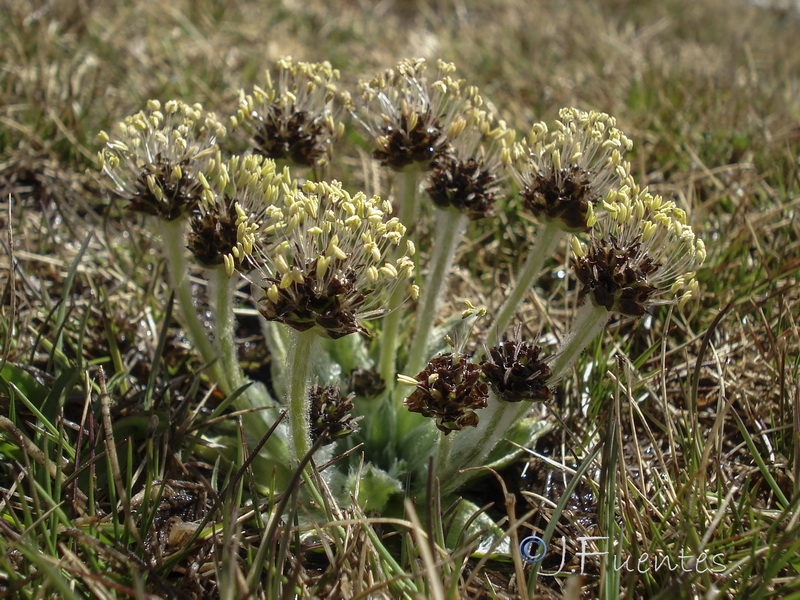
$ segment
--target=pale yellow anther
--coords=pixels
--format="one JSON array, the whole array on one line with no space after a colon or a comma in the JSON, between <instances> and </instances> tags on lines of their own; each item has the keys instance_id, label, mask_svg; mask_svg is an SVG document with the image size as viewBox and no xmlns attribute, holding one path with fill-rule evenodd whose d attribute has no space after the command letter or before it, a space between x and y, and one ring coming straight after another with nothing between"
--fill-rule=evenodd
<instances>
[{"instance_id":1,"label":"pale yellow anther","mask_svg":"<svg viewBox=\"0 0 800 600\"><path fill-rule=\"evenodd\" d=\"M304 279L301 273L297 271L291 271L284 274L281 279L280 286L281 289L286 289L295 283L299 284L303 283Z\"/></svg>"},{"instance_id":2,"label":"pale yellow anther","mask_svg":"<svg viewBox=\"0 0 800 600\"><path fill-rule=\"evenodd\" d=\"M332 258L328 257L320 257L317 262L316 275L319 280L323 280L332 260Z\"/></svg>"},{"instance_id":3,"label":"pale yellow anther","mask_svg":"<svg viewBox=\"0 0 800 600\"><path fill-rule=\"evenodd\" d=\"M377 269L374 265L370 265L367 269L367 279L368 283L373 284L379 279L379 274Z\"/></svg>"},{"instance_id":4,"label":"pale yellow anther","mask_svg":"<svg viewBox=\"0 0 800 600\"><path fill-rule=\"evenodd\" d=\"M389 263L385 263L379 270L379 272L389 279L397 279L398 273L395 267Z\"/></svg>"},{"instance_id":5,"label":"pale yellow anther","mask_svg":"<svg viewBox=\"0 0 800 600\"><path fill-rule=\"evenodd\" d=\"M411 298L415 301L419 299L420 290L418 286L413 284L409 286L409 291Z\"/></svg>"},{"instance_id":6,"label":"pale yellow anther","mask_svg":"<svg viewBox=\"0 0 800 600\"><path fill-rule=\"evenodd\" d=\"M597 221L597 218L593 208L592 204L587 204L587 210L586 225L590 228L594 227Z\"/></svg>"},{"instance_id":7,"label":"pale yellow anther","mask_svg":"<svg viewBox=\"0 0 800 600\"><path fill-rule=\"evenodd\" d=\"M571 244L573 252L577 258L582 258L586 256L585 250L583 246L576 236L571 237Z\"/></svg>"},{"instance_id":8,"label":"pale yellow anther","mask_svg":"<svg viewBox=\"0 0 800 600\"><path fill-rule=\"evenodd\" d=\"M402 374L398 374L397 379L398 383L405 385L416 387L419 382L415 378Z\"/></svg>"},{"instance_id":9,"label":"pale yellow anther","mask_svg":"<svg viewBox=\"0 0 800 600\"><path fill-rule=\"evenodd\" d=\"M681 311L692 297L692 292L691 290L687 290L681 297L678 303L678 306Z\"/></svg>"},{"instance_id":10,"label":"pale yellow anther","mask_svg":"<svg viewBox=\"0 0 800 600\"><path fill-rule=\"evenodd\" d=\"M267 297L271 302L276 303L280 300L280 293L278 287L273 283L268 289L266 293Z\"/></svg>"},{"instance_id":11,"label":"pale yellow anther","mask_svg":"<svg viewBox=\"0 0 800 600\"><path fill-rule=\"evenodd\" d=\"M554 168L557 172L561 170L561 159L559 149L558 151L557 149L553 151L552 158Z\"/></svg>"},{"instance_id":12,"label":"pale yellow anther","mask_svg":"<svg viewBox=\"0 0 800 600\"><path fill-rule=\"evenodd\" d=\"M285 274L289 272L290 268L286 260L282 255L278 255L276 259L275 258L275 263L279 273Z\"/></svg>"}]
</instances>

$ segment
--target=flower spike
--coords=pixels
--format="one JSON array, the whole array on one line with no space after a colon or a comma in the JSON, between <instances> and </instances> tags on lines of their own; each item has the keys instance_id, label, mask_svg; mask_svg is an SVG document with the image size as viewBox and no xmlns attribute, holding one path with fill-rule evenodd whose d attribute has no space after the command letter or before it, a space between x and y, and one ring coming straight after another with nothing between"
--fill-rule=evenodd
<instances>
[{"instance_id":1,"label":"flower spike","mask_svg":"<svg viewBox=\"0 0 800 600\"><path fill-rule=\"evenodd\" d=\"M267 210L278 202L284 188L293 186L288 170L278 173L274 162L259 155L234 156L224 161L218 152L213 169L216 174L210 181L203 178L202 199L191 218L191 231L188 238L188 248L200 263L208 267L224 264L228 275L232 275L235 268L240 265L252 266L249 260L257 243L265 236Z\"/></svg>"},{"instance_id":2,"label":"flower spike","mask_svg":"<svg viewBox=\"0 0 800 600\"><path fill-rule=\"evenodd\" d=\"M276 160L285 159L304 166L320 166L330 161L333 142L342 135L344 128L341 118L346 107L350 104L349 95L338 90L336 82L339 78L339 71L332 68L329 62L316 63L296 62L290 57L282 57L277 64L277 75L274 79L267 71L265 88L255 87L250 95L240 90L240 106L232 120L233 127L240 127L250 134L256 153Z\"/></svg>"},{"instance_id":3,"label":"flower spike","mask_svg":"<svg viewBox=\"0 0 800 600\"><path fill-rule=\"evenodd\" d=\"M479 366L471 362L466 355L459 353L448 353L431 360L423 370L414 378L398 376L400 382L417 386L415 390L404 402L409 411L420 413L424 416L434 418L436 427L446 435L454 431L458 431L468 426L475 427L480 422L475 410L487 407L488 386L480 380L481 370Z\"/></svg>"},{"instance_id":4,"label":"flower spike","mask_svg":"<svg viewBox=\"0 0 800 600\"><path fill-rule=\"evenodd\" d=\"M169 101L162 106L158 100L149 100L146 109L128 117L118 124L114 136L101 131L98 137L105 145L98 155L99 168L114 182L116 195L127 201L130 210L158 216L171 222L194 209L200 200L203 188L203 174L207 172L217 150L216 144L218 139L225 136L226 130L213 113L205 112L199 104L190 105L180 101Z\"/></svg>"},{"instance_id":5,"label":"flower spike","mask_svg":"<svg viewBox=\"0 0 800 600\"><path fill-rule=\"evenodd\" d=\"M267 208L265 232L272 241L259 246L255 253L255 262L261 278L258 283L260 310L265 319L284 323L301 332L314 328L334 339L352 333L366 333L362 321L385 314L385 299L398 286L408 286L414 270L414 245L403 241L406 229L396 218L388 218L389 205L376 196L371 198L361 193L352 196L335 182L306 182L301 189L286 189L282 204ZM405 252L396 259L390 249L405 246ZM409 294L415 297L418 292L416 286L409 285Z\"/></svg>"},{"instance_id":6,"label":"flower spike","mask_svg":"<svg viewBox=\"0 0 800 600\"><path fill-rule=\"evenodd\" d=\"M535 217L545 222L556 222L562 230L570 232L587 231L595 222L594 208L609 190L622 184L629 176L630 166L623 158L624 153L632 148L632 143L616 126L616 120L605 113L581 111L573 108L562 108L553 130L548 130L546 123L535 123L526 144L518 144L506 156L512 175L519 186L524 208Z\"/></svg>"},{"instance_id":7,"label":"flower spike","mask_svg":"<svg viewBox=\"0 0 800 600\"><path fill-rule=\"evenodd\" d=\"M630 316L642 316L649 305L669 303L676 300L683 304L699 290L693 272L705 259L706 253L703 241L696 237L691 227L686 224L686 214L673 203L631 184L609 193L603 203L607 216L598 222L587 248L577 241L573 242L573 264L578 278L583 285L579 296L590 299L595 305Z\"/></svg>"},{"instance_id":8,"label":"flower spike","mask_svg":"<svg viewBox=\"0 0 800 600\"><path fill-rule=\"evenodd\" d=\"M490 114L480 109L472 109L466 118L460 117L451 125L448 138L452 140L450 151L441 154L433 160L433 168L429 176L426 191L436 205L443 208L453 206L467 213L470 219L475 220L489 216L493 211L496 199L499 194L503 175L501 155L508 151L509 144L513 142L514 134L502 121L496 123Z\"/></svg>"},{"instance_id":9,"label":"flower spike","mask_svg":"<svg viewBox=\"0 0 800 600\"><path fill-rule=\"evenodd\" d=\"M437 78L431 82L426 76L427 65L424 59L405 59L397 65L372 79L360 82L360 102L356 117L374 141L375 147L373 155L383 165L399 170L415 163L429 169L434 158L449 149L447 131L457 116L467 105L480 103L476 88L452 77L455 67L450 63L439 61Z\"/></svg>"}]
</instances>

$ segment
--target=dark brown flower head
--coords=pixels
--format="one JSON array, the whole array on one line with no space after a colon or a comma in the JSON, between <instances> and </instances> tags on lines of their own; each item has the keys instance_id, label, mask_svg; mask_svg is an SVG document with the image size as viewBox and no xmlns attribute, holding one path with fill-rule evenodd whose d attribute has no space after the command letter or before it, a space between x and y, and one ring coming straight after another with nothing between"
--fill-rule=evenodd
<instances>
[{"instance_id":1,"label":"dark brown flower head","mask_svg":"<svg viewBox=\"0 0 800 600\"><path fill-rule=\"evenodd\" d=\"M640 239L622 247L617 239L610 237L603 246L591 245L586 255L573 260L573 265L576 275L583 285L579 295L581 299L589 295L595 304L628 316L641 316L645 314L645 307L656 289L648 283L648 277L657 271L657 266L648 258L638 262L632 260L638 253L641 246Z\"/></svg>"},{"instance_id":2,"label":"dark brown flower head","mask_svg":"<svg viewBox=\"0 0 800 600\"><path fill-rule=\"evenodd\" d=\"M266 211L278 202L284 189L294 186L287 168L278 173L274 162L259 155L233 156L227 160L222 160L220 152L210 168L213 175L210 180L203 178L202 200L192 213L191 228L188 238L188 248L201 265L212 267L224 264L228 275L232 275L236 266L245 263L250 266L249 259L257 240L264 243L266 223Z\"/></svg>"},{"instance_id":3,"label":"dark brown flower head","mask_svg":"<svg viewBox=\"0 0 800 600\"><path fill-rule=\"evenodd\" d=\"M466 355L447 353L430 361L423 371L418 374L415 379L404 377L400 380L406 383L414 382L417 389L403 402L410 412L420 412L423 416L434 418L438 429L446 435L453 431L458 431L467 426L476 427L480 419L475 411L487 407L488 387L481 379L481 370L479 366L470 362Z\"/></svg>"},{"instance_id":4,"label":"dark brown flower head","mask_svg":"<svg viewBox=\"0 0 800 600\"><path fill-rule=\"evenodd\" d=\"M328 161L330 134L326 122L318 117L314 118L304 111L284 115L282 108L276 107L260 121L253 137L255 145L254 151L268 158L289 160L300 165L309 166Z\"/></svg>"},{"instance_id":5,"label":"dark brown flower head","mask_svg":"<svg viewBox=\"0 0 800 600\"><path fill-rule=\"evenodd\" d=\"M534 401L548 401L551 395L546 383L551 374L550 368L541 357L541 347L522 341L520 334L520 329L518 328L512 341L504 341L488 350L488 357L481 366L482 372L498 398L507 402Z\"/></svg>"},{"instance_id":6,"label":"dark brown flower head","mask_svg":"<svg viewBox=\"0 0 800 600\"><path fill-rule=\"evenodd\" d=\"M368 198L362 192L352 196L337 182L306 182L300 190L286 185L280 203L266 208L264 233L271 242L258 245L253 262L260 275L256 290L260 311L266 319L284 323L300 331L318 328L322 334L335 338L365 330L360 322L385 314L385 298L399 285L407 286L414 270L414 244L406 240L406 252L395 259L393 248L401 244L406 230L396 217L388 218L389 204L376 197ZM416 286L410 286L410 294L417 295Z\"/></svg>"},{"instance_id":7,"label":"dark brown flower head","mask_svg":"<svg viewBox=\"0 0 800 600\"><path fill-rule=\"evenodd\" d=\"M462 109L478 99L476 87L465 86L463 81L454 79L451 75L456 70L452 64L438 61L438 78L431 83L425 75L426 67L425 59L403 60L393 69L388 70L369 81L362 81L360 85L361 101L356 117L374 140L375 148L372 155L383 165L398 170L416 164L427 170L438 155L449 150L450 146L447 135L450 125Z\"/></svg>"},{"instance_id":8,"label":"dark brown flower head","mask_svg":"<svg viewBox=\"0 0 800 600\"><path fill-rule=\"evenodd\" d=\"M347 389L351 392L355 393L357 397L364 398L375 397L385 390L386 384L376 369L372 368L358 368L351 371L347 378Z\"/></svg>"},{"instance_id":9,"label":"dark brown flower head","mask_svg":"<svg viewBox=\"0 0 800 600\"><path fill-rule=\"evenodd\" d=\"M427 112L409 117L401 114L397 122L388 124L383 127L379 141L379 146L373 153L373 157L379 161L381 165L390 167L396 170L400 170L411 164L419 164L424 168L429 168L437 155L441 154L448 149L448 142L439 122L428 110Z\"/></svg>"},{"instance_id":10,"label":"dark brown flower head","mask_svg":"<svg viewBox=\"0 0 800 600\"><path fill-rule=\"evenodd\" d=\"M448 137L451 141L450 151L437 157L428 180L426 191L436 205L442 207L453 207L465 212L472 221L492 215L495 202L500 192L500 186L504 173L502 166L503 156L509 153L508 144L513 143L514 133L501 121L496 124L490 114L477 108L471 108L464 117L458 117L449 128Z\"/></svg>"},{"instance_id":11,"label":"dark brown flower head","mask_svg":"<svg viewBox=\"0 0 800 600\"><path fill-rule=\"evenodd\" d=\"M343 133L342 113L350 103L348 94L337 92L336 82L340 75L328 62L318 63L294 62L289 56L278 60L276 78L266 73L266 84L265 88L255 87L251 95L240 91L240 106L233 120L234 126L244 128L251 136L256 153L275 160L288 160L303 166L315 166L325 164L330 160L333 142Z\"/></svg>"},{"instance_id":12,"label":"dark brown flower head","mask_svg":"<svg viewBox=\"0 0 800 600\"><path fill-rule=\"evenodd\" d=\"M635 317L644 315L649 305L670 302L663 296L676 296L683 289L680 301L685 303L697 290L697 282L693 278L693 269L704 261L706 253L703 241L695 237L691 227L686 225L686 214L671 201L667 201L635 186L631 188L626 185L619 190L609 192L603 202L605 214L594 229L588 248L573 237L573 265L577 277L583 285L579 295L608 310Z\"/></svg>"},{"instance_id":13,"label":"dark brown flower head","mask_svg":"<svg viewBox=\"0 0 800 600\"><path fill-rule=\"evenodd\" d=\"M524 208L540 221L557 223L562 230L570 232L587 231L595 222L594 208L611 188L621 185L628 178L629 166L623 159L623 153L632 147L630 140L615 126L615 119L604 113L582 111L565 107L560 112L554 131L549 131L545 123L536 123L532 128L527 144L518 144L504 156L510 164L511 173L519 186Z\"/></svg>"},{"instance_id":14,"label":"dark brown flower head","mask_svg":"<svg viewBox=\"0 0 800 600\"><path fill-rule=\"evenodd\" d=\"M188 165L186 161L177 167L158 156L155 163L145 165L138 178L131 183L132 194L118 193L121 198L128 201L127 210L158 216L168 221L175 220L190 211L199 203L203 187L201 182L187 169Z\"/></svg>"},{"instance_id":15,"label":"dark brown flower head","mask_svg":"<svg viewBox=\"0 0 800 600\"><path fill-rule=\"evenodd\" d=\"M200 202L204 187L203 173L207 173L217 151L216 140L225 135L225 129L212 113L205 112L200 105L189 105L179 101L168 101L162 109L161 102L150 100L145 111L131 115L118 124L114 137L102 131L98 136L105 146L98 154L98 165L114 184L114 192L128 203L128 209L161 217L166 220L173 220L190 213Z\"/></svg>"},{"instance_id":16,"label":"dark brown flower head","mask_svg":"<svg viewBox=\"0 0 800 600\"><path fill-rule=\"evenodd\" d=\"M312 442L318 439L326 431L330 442L340 439L358 431L357 420L349 413L354 409L353 401L355 394L350 394L342 397L337 384L321 386L317 385L312 386L309 392L310 406L310 412L309 417Z\"/></svg>"},{"instance_id":17,"label":"dark brown flower head","mask_svg":"<svg viewBox=\"0 0 800 600\"><path fill-rule=\"evenodd\" d=\"M561 222L567 231L584 231L588 228L590 211L597 200L590 185L591 174L580 170L578 166L572 166L570 170L564 169L549 176L541 173L532 176L529 184L520 191L524 208L540 221L556 220Z\"/></svg>"},{"instance_id":18,"label":"dark brown flower head","mask_svg":"<svg viewBox=\"0 0 800 600\"><path fill-rule=\"evenodd\" d=\"M223 255L237 245L237 230L236 221L238 216L233 205L229 203L228 207L215 205L207 211L196 210L193 214L191 220L191 230L188 235L188 248L200 265L212 267L224 263Z\"/></svg>"},{"instance_id":19,"label":"dark brown flower head","mask_svg":"<svg viewBox=\"0 0 800 600\"><path fill-rule=\"evenodd\" d=\"M267 291L266 301L261 304L261 313L268 320L284 323L299 331L305 331L317 326L324 330L329 338L336 339L352 333L366 333L366 329L360 325L356 317L356 313L373 290L369 289L360 290L356 287L357 277L354 269L347 269L335 277L329 276L320 280L317 276L318 259L311 262L306 269L307 274L302 281L297 281L286 287L281 287L281 277L265 277L261 284ZM339 268L338 264L332 263L332 267Z\"/></svg>"},{"instance_id":20,"label":"dark brown flower head","mask_svg":"<svg viewBox=\"0 0 800 600\"><path fill-rule=\"evenodd\" d=\"M492 214L496 197L499 190L497 179L494 174L483 168L482 164L473 158L462 161L448 155L439 158L435 161L426 190L432 201L441 208L453 207L466 212L471 220L475 220L486 217Z\"/></svg>"}]
</instances>

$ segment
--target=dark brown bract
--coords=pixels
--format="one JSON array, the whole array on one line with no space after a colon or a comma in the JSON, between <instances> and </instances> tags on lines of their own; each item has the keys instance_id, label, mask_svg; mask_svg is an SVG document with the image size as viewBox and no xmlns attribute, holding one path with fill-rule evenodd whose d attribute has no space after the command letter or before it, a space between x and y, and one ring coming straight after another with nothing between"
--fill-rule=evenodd
<instances>
[{"instance_id":1,"label":"dark brown bract","mask_svg":"<svg viewBox=\"0 0 800 600\"><path fill-rule=\"evenodd\" d=\"M310 422L310 430L312 441L317 440L323 433L327 433L327 438L330 442L340 439L358 431L357 420L349 413L354 409L353 401L355 394L350 394L342 397L337 384L321 386L317 385L312 386L309 392L310 406L309 418Z\"/></svg>"},{"instance_id":2,"label":"dark brown bract","mask_svg":"<svg viewBox=\"0 0 800 600\"><path fill-rule=\"evenodd\" d=\"M452 206L466 213L472 221L492 215L496 197L499 191L499 185L496 176L481 163L473 158L463 161L448 155L443 155L435 160L433 168L426 191L434 203L438 206L444 208Z\"/></svg>"},{"instance_id":3,"label":"dark brown bract","mask_svg":"<svg viewBox=\"0 0 800 600\"><path fill-rule=\"evenodd\" d=\"M230 253L232 249L236 247L238 241L236 221L238 217L232 202L227 204L227 210L219 205L214 205L210 211L195 210L191 219L191 230L188 235L188 249L200 264L208 267L220 265L224 262L223 256Z\"/></svg>"},{"instance_id":4,"label":"dark brown bract","mask_svg":"<svg viewBox=\"0 0 800 600\"><path fill-rule=\"evenodd\" d=\"M573 263L576 274L583 286L580 292L580 299L590 295L592 301L610 311L615 311L628 316L641 316L645 314L645 307L656 289L647 279L658 270L658 265L649 258L638 256L641 245L640 239L626 246L621 246L613 236L606 245L592 244L585 256L573 259Z\"/></svg>"},{"instance_id":5,"label":"dark brown bract","mask_svg":"<svg viewBox=\"0 0 800 600\"><path fill-rule=\"evenodd\" d=\"M289 160L297 164L311 167L328 159L333 135L324 117L320 115L313 117L304 111L284 114L283 110L276 105L262 118L258 118L257 130L253 137L256 152L268 158Z\"/></svg>"},{"instance_id":6,"label":"dark brown bract","mask_svg":"<svg viewBox=\"0 0 800 600\"><path fill-rule=\"evenodd\" d=\"M399 170L413 164L418 164L425 168L429 168L435 158L447 149L447 140L438 121L430 112L418 114L413 127L409 128L409 118L405 115L400 115L397 122L387 125L383 128L381 141L378 148L374 151L373 156L384 166Z\"/></svg>"},{"instance_id":7,"label":"dark brown bract","mask_svg":"<svg viewBox=\"0 0 800 600\"><path fill-rule=\"evenodd\" d=\"M280 278L267 278L261 285L266 289L271 288L277 290L277 298L273 299L266 295L260 304L260 313L268 320L284 323L299 331L306 331L318 324L330 338L337 339L352 333L366 333L366 329L360 325L356 317L367 296L372 290L358 291L355 286L357 275L352 269L348 269L342 277L329 277L324 280L325 288L320 290L314 275L316 271L316 264L312 264L306 271L309 275L301 282L295 282L284 288L280 287Z\"/></svg>"},{"instance_id":8,"label":"dark brown bract","mask_svg":"<svg viewBox=\"0 0 800 600\"><path fill-rule=\"evenodd\" d=\"M532 401L548 401L552 395L546 384L551 375L551 370L541 357L541 347L521 341L518 330L514 340L502 342L488 350L488 358L481 366L482 373L500 399L509 402Z\"/></svg>"},{"instance_id":9,"label":"dark brown bract","mask_svg":"<svg viewBox=\"0 0 800 600\"><path fill-rule=\"evenodd\" d=\"M592 193L590 184L591 174L573 166L569 170L563 169L558 172L558 176L546 177L542 175L534 176L529 185L525 186L520 193L525 209L539 219L560 221L567 231L576 232L587 231L589 227L587 221L589 206L598 200Z\"/></svg>"},{"instance_id":10,"label":"dark brown bract","mask_svg":"<svg viewBox=\"0 0 800 600\"><path fill-rule=\"evenodd\" d=\"M173 164L158 157L155 163L147 165L133 185L133 194L120 191L116 193L123 199L129 202L126 208L130 210L156 216L169 221L175 220L185 214L189 213L196 207L200 200L203 187L199 180L187 174L191 172L187 167L189 163L185 162L179 165ZM181 176L176 178L175 167L181 167ZM152 176L152 184L147 182ZM159 193L154 193L154 188Z\"/></svg>"},{"instance_id":11,"label":"dark brown bract","mask_svg":"<svg viewBox=\"0 0 800 600\"><path fill-rule=\"evenodd\" d=\"M415 390L404 402L409 411L420 413L424 416L436 419L436 427L446 435L453 431L458 431L467 426L476 427L480 419L475 411L487 407L488 386L480 380L481 371L479 366L470 362L467 356L447 353L430 361L423 371L416 376L417 386Z\"/></svg>"}]
</instances>

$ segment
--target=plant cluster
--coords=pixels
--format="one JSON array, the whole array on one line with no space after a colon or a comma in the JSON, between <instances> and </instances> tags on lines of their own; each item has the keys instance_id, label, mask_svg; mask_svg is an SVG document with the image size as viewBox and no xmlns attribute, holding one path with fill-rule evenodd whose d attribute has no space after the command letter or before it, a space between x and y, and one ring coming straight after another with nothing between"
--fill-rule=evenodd
<instances>
[{"instance_id":1,"label":"plant cluster","mask_svg":"<svg viewBox=\"0 0 800 600\"><path fill-rule=\"evenodd\" d=\"M705 248L674 201L655 196L635 183L625 157L632 144L610 115L565 107L554 124L535 123L520 142L476 89L456 77L454 65L440 61L432 71L423 59L408 60L362 83L353 95L339 86L339 73L327 63L311 64L283 58L261 86L241 93L227 128L215 113L177 100L148 102L146 109L123 120L115 131L100 134L99 164L112 192L132 209L155 217L161 232L172 285L186 333L208 367L208 377L242 409L257 409L245 432L254 440L280 421L258 458L275 470L277 486L309 458L319 463L359 446L329 470L328 484L343 497L357 491L366 508L379 511L400 494L424 494L431 464L445 494L458 491L480 466L504 464L516 456L516 445L528 445L544 430L541 423L525 417L533 402L549 401L553 388L614 314L640 318L655 305L686 302L699 291L692 272L705 259ZM500 211L521 211L539 224L526 249L527 257L499 308L477 308L470 303L462 314L444 316L444 327L435 327L455 253L470 220L489 219ZM535 285L544 263L568 235L581 308L558 348L548 350L523 336L514 316ZM350 114L374 160L394 174L391 200L353 191L332 177L338 140L343 134ZM234 290L241 278L248 280L273 361L271 386L246 380L239 362L234 332ZM206 270L210 286L208 306L199 307L187 277L186 252ZM418 222L426 197L435 209L436 231L428 253L419 254ZM465 351L475 320L489 318L493 325L475 353ZM229 152L229 135L250 146L242 155ZM199 310L212 314L213 328L209 331ZM376 476L359 481L364 465Z\"/></svg>"}]
</instances>

